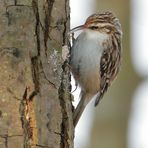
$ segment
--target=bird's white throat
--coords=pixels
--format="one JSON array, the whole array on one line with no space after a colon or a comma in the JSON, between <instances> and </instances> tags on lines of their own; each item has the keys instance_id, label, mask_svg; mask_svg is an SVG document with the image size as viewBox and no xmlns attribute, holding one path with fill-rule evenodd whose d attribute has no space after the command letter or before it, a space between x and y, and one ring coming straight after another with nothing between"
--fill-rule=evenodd
<instances>
[{"instance_id":1,"label":"bird's white throat","mask_svg":"<svg viewBox=\"0 0 148 148\"><path fill-rule=\"evenodd\" d=\"M85 29L84 32L86 35L86 36L88 39L97 40L101 43L105 41L108 37L109 36L105 33L100 32L98 31L87 29Z\"/></svg>"}]
</instances>

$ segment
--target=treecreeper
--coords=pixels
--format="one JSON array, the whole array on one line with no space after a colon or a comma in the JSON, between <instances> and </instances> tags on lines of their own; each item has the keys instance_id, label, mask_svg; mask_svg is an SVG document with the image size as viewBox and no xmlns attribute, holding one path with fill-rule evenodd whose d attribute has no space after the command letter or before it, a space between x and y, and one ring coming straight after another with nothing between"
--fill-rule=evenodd
<instances>
[{"instance_id":1,"label":"treecreeper","mask_svg":"<svg viewBox=\"0 0 148 148\"><path fill-rule=\"evenodd\" d=\"M70 35L71 34L81 29L81 32L76 39L75 39L71 48L70 57L70 67L71 71L76 83L80 86L81 90L80 95L80 100L74 112L73 118L74 122L74 126L76 126L79 119L85 108L91 99L95 97L95 106L97 106L100 100L108 89L111 84L116 77L119 71L121 63L121 50L122 30L119 21L115 15L111 12L105 12L101 13L96 13L88 17L86 21L83 25L74 28L70 31Z\"/></svg>"}]
</instances>

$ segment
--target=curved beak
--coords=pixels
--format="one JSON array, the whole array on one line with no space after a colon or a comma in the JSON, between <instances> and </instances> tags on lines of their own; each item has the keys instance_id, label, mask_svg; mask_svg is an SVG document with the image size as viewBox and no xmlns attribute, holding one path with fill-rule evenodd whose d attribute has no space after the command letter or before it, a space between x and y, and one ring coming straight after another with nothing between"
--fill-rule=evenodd
<instances>
[{"instance_id":1,"label":"curved beak","mask_svg":"<svg viewBox=\"0 0 148 148\"><path fill-rule=\"evenodd\" d=\"M85 28L85 25L81 25L79 26L78 26L70 30L69 34L71 34L77 31L82 30Z\"/></svg>"}]
</instances>

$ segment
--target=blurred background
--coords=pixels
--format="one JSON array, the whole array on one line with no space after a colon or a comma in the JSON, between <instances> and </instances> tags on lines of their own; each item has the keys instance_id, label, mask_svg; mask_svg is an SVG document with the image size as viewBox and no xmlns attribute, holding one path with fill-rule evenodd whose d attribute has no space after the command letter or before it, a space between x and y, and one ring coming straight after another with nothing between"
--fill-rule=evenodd
<instances>
[{"instance_id":1,"label":"blurred background","mask_svg":"<svg viewBox=\"0 0 148 148\"><path fill-rule=\"evenodd\" d=\"M71 28L84 23L86 19L89 15L98 11L104 11L108 10L114 12L119 19L122 25L123 33L123 54L122 67L120 73L117 78L113 85L109 89L100 103L95 109L94 106L94 100L89 104L76 128L75 139L75 148L148 148L148 51L147 47L148 39L148 1L146 0L81 0L70 0L71 10ZM79 88L74 92L75 100L74 104L77 104L78 100ZM74 88L74 82L72 82L73 86Z\"/></svg>"}]
</instances>

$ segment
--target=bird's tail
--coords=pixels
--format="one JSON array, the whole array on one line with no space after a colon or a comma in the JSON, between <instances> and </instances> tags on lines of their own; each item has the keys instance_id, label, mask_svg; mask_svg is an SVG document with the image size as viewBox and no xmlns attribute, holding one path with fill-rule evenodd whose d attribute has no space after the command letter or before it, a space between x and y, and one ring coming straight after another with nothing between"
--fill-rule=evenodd
<instances>
[{"instance_id":1,"label":"bird's tail","mask_svg":"<svg viewBox=\"0 0 148 148\"><path fill-rule=\"evenodd\" d=\"M73 119L74 128L76 126L83 112L91 97L90 95L84 92L81 92L80 96L80 100L74 112Z\"/></svg>"}]
</instances>

